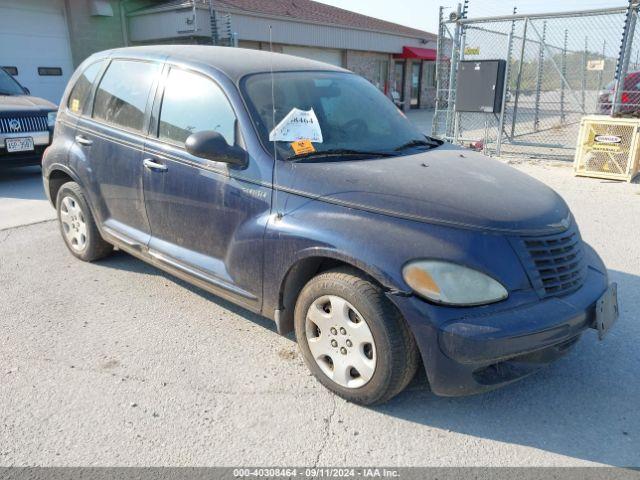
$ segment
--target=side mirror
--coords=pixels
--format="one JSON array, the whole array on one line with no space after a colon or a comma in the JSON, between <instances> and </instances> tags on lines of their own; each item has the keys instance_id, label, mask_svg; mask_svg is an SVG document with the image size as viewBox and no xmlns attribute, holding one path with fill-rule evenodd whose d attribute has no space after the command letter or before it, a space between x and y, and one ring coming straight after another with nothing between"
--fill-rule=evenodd
<instances>
[{"instance_id":1,"label":"side mirror","mask_svg":"<svg viewBox=\"0 0 640 480\"><path fill-rule=\"evenodd\" d=\"M246 166L246 153L242 148L229 145L226 140L219 132L213 131L203 131L192 134L188 137L185 144L187 152L197 157L213 161L228 163L233 165L242 166Z\"/></svg>"},{"instance_id":2,"label":"side mirror","mask_svg":"<svg viewBox=\"0 0 640 480\"><path fill-rule=\"evenodd\" d=\"M23 90L26 95L31 95L31 94L30 90L26 87L23 87Z\"/></svg>"}]
</instances>

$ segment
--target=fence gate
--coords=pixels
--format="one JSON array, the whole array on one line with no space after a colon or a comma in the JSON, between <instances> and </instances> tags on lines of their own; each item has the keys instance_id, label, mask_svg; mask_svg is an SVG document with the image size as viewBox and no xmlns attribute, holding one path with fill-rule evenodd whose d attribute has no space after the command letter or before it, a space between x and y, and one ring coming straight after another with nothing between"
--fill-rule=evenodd
<instances>
[{"instance_id":1,"label":"fence gate","mask_svg":"<svg viewBox=\"0 0 640 480\"><path fill-rule=\"evenodd\" d=\"M563 13L509 16L486 18L444 18L441 8L437 66L438 87L436 109L433 125L433 135L456 143L481 145L489 154L545 157L573 157L581 118L585 114L611 113L617 78L628 78L627 73L638 69L639 53L632 48L637 7L634 2L629 2L629 7ZM455 113L456 76L459 60L492 60L503 59L507 61L506 86L502 111L497 114ZM619 84L618 104L613 108L618 111L623 101L631 96L624 93L627 81ZM640 75L636 95L640 105Z\"/></svg>"}]
</instances>

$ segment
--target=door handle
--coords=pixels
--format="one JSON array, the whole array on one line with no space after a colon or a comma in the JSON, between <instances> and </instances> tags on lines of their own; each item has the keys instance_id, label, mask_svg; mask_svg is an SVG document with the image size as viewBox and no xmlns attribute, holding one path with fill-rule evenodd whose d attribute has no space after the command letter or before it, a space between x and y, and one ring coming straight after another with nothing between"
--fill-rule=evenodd
<instances>
[{"instance_id":1,"label":"door handle","mask_svg":"<svg viewBox=\"0 0 640 480\"><path fill-rule=\"evenodd\" d=\"M153 171L164 172L168 170L167 166L156 162L151 159L144 159L143 163L146 168Z\"/></svg>"},{"instance_id":2,"label":"door handle","mask_svg":"<svg viewBox=\"0 0 640 480\"><path fill-rule=\"evenodd\" d=\"M84 146L91 146L93 143L93 141L81 135L77 135L75 138L76 143L77 143Z\"/></svg>"}]
</instances>

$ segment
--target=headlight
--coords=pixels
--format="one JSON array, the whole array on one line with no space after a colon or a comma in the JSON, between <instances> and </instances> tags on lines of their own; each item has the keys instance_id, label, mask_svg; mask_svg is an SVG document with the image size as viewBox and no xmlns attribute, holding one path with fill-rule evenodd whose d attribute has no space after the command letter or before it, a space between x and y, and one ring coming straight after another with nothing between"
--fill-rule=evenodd
<instances>
[{"instance_id":1,"label":"headlight","mask_svg":"<svg viewBox=\"0 0 640 480\"><path fill-rule=\"evenodd\" d=\"M403 276L408 285L420 296L437 303L462 306L484 305L508 298L508 292L499 282L481 272L459 265L447 262L426 260L409 263L403 269Z\"/></svg>"},{"instance_id":2,"label":"headlight","mask_svg":"<svg viewBox=\"0 0 640 480\"><path fill-rule=\"evenodd\" d=\"M55 112L49 112L48 115L48 125L51 129L52 128L56 125L55 124L57 116L57 112L53 111Z\"/></svg>"}]
</instances>

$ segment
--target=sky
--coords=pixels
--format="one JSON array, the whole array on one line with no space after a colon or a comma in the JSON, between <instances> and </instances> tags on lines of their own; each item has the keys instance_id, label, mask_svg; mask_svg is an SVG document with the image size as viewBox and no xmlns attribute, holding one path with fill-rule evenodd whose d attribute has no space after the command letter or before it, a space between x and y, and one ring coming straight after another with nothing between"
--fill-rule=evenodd
<instances>
[{"instance_id":1,"label":"sky","mask_svg":"<svg viewBox=\"0 0 640 480\"><path fill-rule=\"evenodd\" d=\"M458 1L452 0L315 0L320 2L404 25L431 32L437 33L438 27L438 9L441 5L455 10ZM518 7L519 13L540 13L626 6L628 0L469 0L469 14L473 17L511 14L514 6Z\"/></svg>"}]
</instances>

